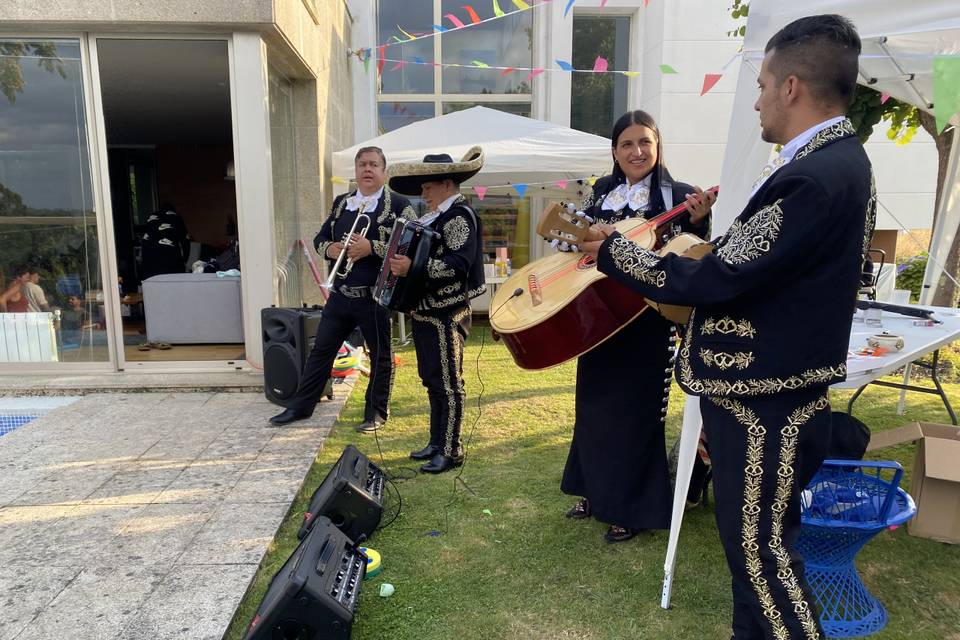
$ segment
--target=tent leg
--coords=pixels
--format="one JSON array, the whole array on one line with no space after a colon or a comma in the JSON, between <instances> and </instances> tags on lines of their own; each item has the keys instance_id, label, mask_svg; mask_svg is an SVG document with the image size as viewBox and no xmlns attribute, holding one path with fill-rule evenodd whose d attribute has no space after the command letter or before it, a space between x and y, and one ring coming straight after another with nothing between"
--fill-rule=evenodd
<instances>
[{"instance_id":1,"label":"tent leg","mask_svg":"<svg viewBox=\"0 0 960 640\"><path fill-rule=\"evenodd\" d=\"M667 551L664 563L664 578L661 599L661 607L667 610L670 606L674 571L678 546L679 535L686 504L686 498L694 465L701 428L701 418L698 397L686 395L681 434L670 531Z\"/></svg>"}]
</instances>

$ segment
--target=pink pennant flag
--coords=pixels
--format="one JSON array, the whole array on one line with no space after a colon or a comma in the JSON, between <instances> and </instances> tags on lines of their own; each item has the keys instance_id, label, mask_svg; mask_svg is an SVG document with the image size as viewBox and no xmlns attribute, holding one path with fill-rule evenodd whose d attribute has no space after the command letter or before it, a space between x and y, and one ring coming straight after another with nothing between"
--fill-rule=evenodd
<instances>
[{"instance_id":1,"label":"pink pennant flag","mask_svg":"<svg viewBox=\"0 0 960 640\"><path fill-rule=\"evenodd\" d=\"M516 70L512 67L507 67L506 69L502 71L500 75L503 76L509 75L511 73Z\"/></svg>"},{"instance_id":2,"label":"pink pennant flag","mask_svg":"<svg viewBox=\"0 0 960 640\"><path fill-rule=\"evenodd\" d=\"M395 71L402 68L406 63L406 61L397 61L394 65L390 70L391 71Z\"/></svg>"},{"instance_id":3,"label":"pink pennant flag","mask_svg":"<svg viewBox=\"0 0 960 640\"><path fill-rule=\"evenodd\" d=\"M568 183L567 180L559 180L555 182L555 185L562 190L566 189Z\"/></svg>"},{"instance_id":4,"label":"pink pennant flag","mask_svg":"<svg viewBox=\"0 0 960 640\"><path fill-rule=\"evenodd\" d=\"M489 187L481 186L474 186L473 188L475 192L481 201L484 200L486 194Z\"/></svg>"},{"instance_id":5,"label":"pink pennant flag","mask_svg":"<svg viewBox=\"0 0 960 640\"><path fill-rule=\"evenodd\" d=\"M530 80L539 75L543 73L544 73L545 69L543 68L534 68L528 75L526 79Z\"/></svg>"},{"instance_id":6,"label":"pink pennant flag","mask_svg":"<svg viewBox=\"0 0 960 640\"><path fill-rule=\"evenodd\" d=\"M717 83L721 78L723 74L705 74L703 81L702 89L700 95L702 96L711 90Z\"/></svg>"},{"instance_id":7,"label":"pink pennant flag","mask_svg":"<svg viewBox=\"0 0 960 640\"><path fill-rule=\"evenodd\" d=\"M453 13L444 14L447 19L448 18L455 28L462 28L465 26L463 22L458 19Z\"/></svg>"},{"instance_id":8,"label":"pink pennant flag","mask_svg":"<svg viewBox=\"0 0 960 640\"><path fill-rule=\"evenodd\" d=\"M608 1L609 0L601 0L600 6L600 10L604 8Z\"/></svg>"},{"instance_id":9,"label":"pink pennant flag","mask_svg":"<svg viewBox=\"0 0 960 640\"><path fill-rule=\"evenodd\" d=\"M644 0L644 7L647 7L649 3L649 0Z\"/></svg>"},{"instance_id":10,"label":"pink pennant flag","mask_svg":"<svg viewBox=\"0 0 960 640\"><path fill-rule=\"evenodd\" d=\"M890 98L891 97L888 93L882 92L881 93L881 104L885 104Z\"/></svg>"},{"instance_id":11,"label":"pink pennant flag","mask_svg":"<svg viewBox=\"0 0 960 640\"><path fill-rule=\"evenodd\" d=\"M606 72L608 69L608 62L605 58L598 56L595 61L593 71L598 72Z\"/></svg>"}]
</instances>

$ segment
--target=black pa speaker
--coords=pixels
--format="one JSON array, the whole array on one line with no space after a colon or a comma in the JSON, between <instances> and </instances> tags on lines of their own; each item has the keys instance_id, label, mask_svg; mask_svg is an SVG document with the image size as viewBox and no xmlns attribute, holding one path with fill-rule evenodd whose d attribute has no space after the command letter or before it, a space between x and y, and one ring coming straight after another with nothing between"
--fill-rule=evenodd
<instances>
[{"instance_id":1,"label":"black pa speaker","mask_svg":"<svg viewBox=\"0 0 960 640\"><path fill-rule=\"evenodd\" d=\"M321 308L284 308L270 307L262 309L261 316L263 355L264 390L267 399L278 405L287 406L297 391L306 361L313 347L322 312ZM332 399L333 395L331 378L327 383L322 395Z\"/></svg>"},{"instance_id":2,"label":"black pa speaker","mask_svg":"<svg viewBox=\"0 0 960 640\"><path fill-rule=\"evenodd\" d=\"M383 509L383 495L386 479L384 473L353 445L347 445L339 459L312 496L302 524L298 532L298 538L303 539L310 531L315 522L322 518L328 519L352 540L359 540L362 533L365 539L371 536L379 524Z\"/></svg>"},{"instance_id":3,"label":"black pa speaker","mask_svg":"<svg viewBox=\"0 0 960 640\"><path fill-rule=\"evenodd\" d=\"M245 636L245 640L345 640L350 638L354 613L367 563L366 558L347 537L327 519L321 517L316 519L311 531L273 578Z\"/></svg>"}]
</instances>

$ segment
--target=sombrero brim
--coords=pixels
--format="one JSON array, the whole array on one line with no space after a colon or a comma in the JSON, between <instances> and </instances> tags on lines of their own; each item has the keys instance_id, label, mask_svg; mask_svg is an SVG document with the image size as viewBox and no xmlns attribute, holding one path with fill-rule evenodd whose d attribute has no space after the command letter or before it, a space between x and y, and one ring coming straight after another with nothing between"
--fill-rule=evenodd
<instances>
[{"instance_id":1,"label":"sombrero brim","mask_svg":"<svg viewBox=\"0 0 960 640\"><path fill-rule=\"evenodd\" d=\"M471 147L459 162L442 163L432 162L405 162L392 165L388 168L389 187L400 194L418 196L422 193L422 184L426 182L443 180L448 178L459 184L471 178L481 170L484 162L483 150L478 146Z\"/></svg>"}]
</instances>

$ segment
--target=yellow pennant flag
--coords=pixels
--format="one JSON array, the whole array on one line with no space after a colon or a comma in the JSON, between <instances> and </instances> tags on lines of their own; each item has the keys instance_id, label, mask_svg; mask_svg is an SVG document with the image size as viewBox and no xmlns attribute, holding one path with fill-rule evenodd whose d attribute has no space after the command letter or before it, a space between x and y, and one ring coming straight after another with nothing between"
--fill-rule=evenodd
<instances>
[{"instance_id":1,"label":"yellow pennant flag","mask_svg":"<svg viewBox=\"0 0 960 640\"><path fill-rule=\"evenodd\" d=\"M591 187L595 185L599 178L595 176L591 176L587 181L588 183Z\"/></svg>"},{"instance_id":2,"label":"yellow pennant flag","mask_svg":"<svg viewBox=\"0 0 960 640\"><path fill-rule=\"evenodd\" d=\"M625 76L630 77L635 77L641 74L639 73L641 72L633 71L624 71L621 73Z\"/></svg>"},{"instance_id":3,"label":"yellow pennant flag","mask_svg":"<svg viewBox=\"0 0 960 640\"><path fill-rule=\"evenodd\" d=\"M512 0L514 5L518 7L517 8L521 10L525 10L530 8L530 5L525 2L523 1L525 0Z\"/></svg>"},{"instance_id":4,"label":"yellow pennant flag","mask_svg":"<svg viewBox=\"0 0 960 640\"><path fill-rule=\"evenodd\" d=\"M492 0L493 10L495 16L498 17L505 15L504 11L500 7L497 0Z\"/></svg>"},{"instance_id":5,"label":"yellow pennant flag","mask_svg":"<svg viewBox=\"0 0 960 640\"><path fill-rule=\"evenodd\" d=\"M397 29L407 37L409 41L415 40L416 38L417 37L413 36L407 32L397 25Z\"/></svg>"}]
</instances>

